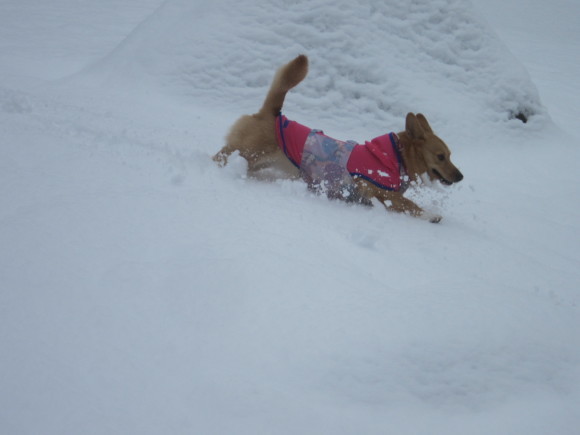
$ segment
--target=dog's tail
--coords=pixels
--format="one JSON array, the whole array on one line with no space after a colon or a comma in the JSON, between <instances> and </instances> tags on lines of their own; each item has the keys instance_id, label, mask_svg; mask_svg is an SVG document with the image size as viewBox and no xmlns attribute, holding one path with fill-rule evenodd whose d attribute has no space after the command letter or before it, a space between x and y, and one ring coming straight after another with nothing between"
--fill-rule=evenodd
<instances>
[{"instance_id":1,"label":"dog's tail","mask_svg":"<svg viewBox=\"0 0 580 435\"><path fill-rule=\"evenodd\" d=\"M259 114L264 115L277 116L281 110L284 102L285 97L288 91L300 83L306 77L308 70L308 58L304 55L300 55L283 66L277 71Z\"/></svg>"}]
</instances>

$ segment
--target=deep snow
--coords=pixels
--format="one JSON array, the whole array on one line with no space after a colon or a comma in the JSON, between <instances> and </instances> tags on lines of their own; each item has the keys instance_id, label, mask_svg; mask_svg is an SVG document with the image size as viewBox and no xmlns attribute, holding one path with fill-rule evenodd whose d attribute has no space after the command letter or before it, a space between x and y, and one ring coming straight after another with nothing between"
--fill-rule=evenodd
<instances>
[{"instance_id":1,"label":"deep snow","mask_svg":"<svg viewBox=\"0 0 580 435\"><path fill-rule=\"evenodd\" d=\"M286 6L281 2L113 1L27 0L0 4L0 359L0 429L6 434L59 433L218 433L575 434L580 426L579 214L577 97L580 62L572 56L580 41L576 25L580 7L571 0L559 0L548 7L541 2L439 1L296 2ZM336 136L355 140L401 128L407 110L424 111L454 152L454 160L467 178L451 190L436 185L412 194L427 208L440 211L445 219L437 225L372 209L354 207L311 196L301 182L282 180L269 183L246 179L241 158L222 170L210 161L233 119L258 108L275 67L302 51L312 58L310 77L287 97L286 113ZM519 110L531 115L527 125L512 118Z\"/></svg>"}]
</instances>

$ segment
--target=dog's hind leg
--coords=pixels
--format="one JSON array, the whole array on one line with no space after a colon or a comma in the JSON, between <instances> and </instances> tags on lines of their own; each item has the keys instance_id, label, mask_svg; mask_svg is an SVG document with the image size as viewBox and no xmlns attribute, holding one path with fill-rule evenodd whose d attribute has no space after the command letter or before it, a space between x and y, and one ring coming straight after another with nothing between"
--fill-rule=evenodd
<instances>
[{"instance_id":1,"label":"dog's hind leg","mask_svg":"<svg viewBox=\"0 0 580 435\"><path fill-rule=\"evenodd\" d=\"M253 115L245 115L238 119L231 129L226 138L226 145L214 156L214 160L223 166L227 163L228 156L237 151L244 158L248 161L250 170L263 156L277 151L277 145L274 128L274 118L270 119L266 119L258 114Z\"/></svg>"},{"instance_id":2,"label":"dog's hind leg","mask_svg":"<svg viewBox=\"0 0 580 435\"><path fill-rule=\"evenodd\" d=\"M226 144L219 152L214 155L212 159L221 166L225 166L227 164L227 160L230 155L236 151L237 151L237 147L235 145L231 144Z\"/></svg>"},{"instance_id":3,"label":"dog's hind leg","mask_svg":"<svg viewBox=\"0 0 580 435\"><path fill-rule=\"evenodd\" d=\"M287 92L301 82L308 72L308 58L304 55L300 55L278 69L262 106L258 113L251 115L245 115L238 119L231 129L226 139L226 145L212 158L222 166L227 164L227 157L237 150L248 162L250 172L258 170L268 165L269 160L275 160L279 151L276 138L275 127L275 120L282 107Z\"/></svg>"}]
</instances>

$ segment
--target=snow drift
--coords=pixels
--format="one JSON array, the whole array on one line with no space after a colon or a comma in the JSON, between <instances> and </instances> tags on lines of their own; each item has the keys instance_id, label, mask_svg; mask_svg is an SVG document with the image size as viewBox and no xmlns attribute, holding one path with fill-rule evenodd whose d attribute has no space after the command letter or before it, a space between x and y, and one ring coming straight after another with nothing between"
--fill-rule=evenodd
<instances>
[{"instance_id":1,"label":"snow drift","mask_svg":"<svg viewBox=\"0 0 580 435\"><path fill-rule=\"evenodd\" d=\"M336 128L341 127L357 134L377 125L397 125L408 111L423 111L443 119L456 118L469 124L471 119L485 119L492 122L503 121L519 116L527 117L544 113L536 90L527 73L465 0L410 1L404 0L351 2L347 0L288 3L280 0L261 2L222 0L206 4L184 0L169 0L142 23L108 56L88 70L92 73L120 81L152 80L176 93L209 102L218 108L225 104L249 111L256 110L276 68L299 53L308 54L311 59L311 74L289 100L290 107L303 116L315 117Z\"/></svg>"}]
</instances>

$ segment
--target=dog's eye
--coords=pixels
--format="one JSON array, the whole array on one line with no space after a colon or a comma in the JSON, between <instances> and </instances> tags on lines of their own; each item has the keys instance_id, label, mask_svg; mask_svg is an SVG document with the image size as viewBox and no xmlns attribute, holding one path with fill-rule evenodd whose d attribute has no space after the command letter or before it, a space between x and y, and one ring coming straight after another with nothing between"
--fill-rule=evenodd
<instances>
[{"instance_id":1,"label":"dog's eye","mask_svg":"<svg viewBox=\"0 0 580 435\"><path fill-rule=\"evenodd\" d=\"M437 157L439 161L444 161L445 159L445 155L443 154L438 154Z\"/></svg>"}]
</instances>

